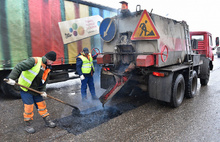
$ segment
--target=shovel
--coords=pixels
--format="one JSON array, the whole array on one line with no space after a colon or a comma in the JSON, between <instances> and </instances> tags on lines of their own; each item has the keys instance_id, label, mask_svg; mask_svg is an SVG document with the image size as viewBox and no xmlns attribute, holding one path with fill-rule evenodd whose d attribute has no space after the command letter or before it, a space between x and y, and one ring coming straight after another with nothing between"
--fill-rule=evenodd
<instances>
[{"instance_id":1,"label":"shovel","mask_svg":"<svg viewBox=\"0 0 220 142\"><path fill-rule=\"evenodd\" d=\"M75 114L80 114L80 111L78 107L74 106L59 99L53 97L47 94L47 97L55 100L69 106L75 109L73 110L72 111L73 116ZM31 88L25 86L17 83L14 84L17 85L27 89L36 93L40 94L44 93ZM7 80L9 79L4 79L5 82L9 81Z\"/></svg>"}]
</instances>

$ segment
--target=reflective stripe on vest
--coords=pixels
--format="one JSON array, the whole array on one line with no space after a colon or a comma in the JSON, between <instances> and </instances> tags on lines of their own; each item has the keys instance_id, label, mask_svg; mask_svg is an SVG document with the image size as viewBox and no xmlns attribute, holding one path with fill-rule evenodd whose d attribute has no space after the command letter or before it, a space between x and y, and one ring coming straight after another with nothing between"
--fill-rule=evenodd
<instances>
[{"instance_id":1,"label":"reflective stripe on vest","mask_svg":"<svg viewBox=\"0 0 220 142\"><path fill-rule=\"evenodd\" d=\"M90 53L89 52L89 56L90 60L88 60L88 58L82 55L79 56L79 58L81 58L83 63L81 69L83 74L88 74L89 72L90 74L92 67L94 72L95 71L94 68L93 63L93 59Z\"/></svg>"},{"instance_id":2,"label":"reflective stripe on vest","mask_svg":"<svg viewBox=\"0 0 220 142\"><path fill-rule=\"evenodd\" d=\"M31 68L32 69L26 71L22 71L22 72L19 78L18 83L27 87L30 87L32 83L32 82L39 72L41 67L42 62L42 58L41 57L37 57L38 63L37 61L37 65L36 63L35 66ZM24 91L28 91L28 89L22 87L20 88Z\"/></svg>"}]
</instances>

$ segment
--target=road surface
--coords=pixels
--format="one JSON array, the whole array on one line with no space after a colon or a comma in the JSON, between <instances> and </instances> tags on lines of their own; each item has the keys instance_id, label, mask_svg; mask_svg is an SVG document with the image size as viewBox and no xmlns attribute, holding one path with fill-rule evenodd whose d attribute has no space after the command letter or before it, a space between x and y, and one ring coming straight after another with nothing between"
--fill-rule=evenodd
<instances>
[{"instance_id":1,"label":"road surface","mask_svg":"<svg viewBox=\"0 0 220 142\"><path fill-rule=\"evenodd\" d=\"M46 99L47 107L53 121L59 126L53 129L45 127L42 119L35 109L34 122L33 126L36 130L36 134L28 134L23 131L24 126L22 113L23 111L22 101L20 99L0 98L0 140L5 142L8 141L63 141L132 141L161 141L165 142L176 141L184 141L205 142L209 141L216 142L220 141L220 90L219 86L220 82L220 59L215 58L213 71L211 71L210 80L207 86L201 87L198 79L198 92L194 99L185 99L182 105L178 108L174 109L165 104L162 104L154 100L149 98L139 90L128 96L115 96L103 109L100 102L90 100L90 94L89 97L89 101L85 103L81 103L80 88L80 79L71 80L66 82L52 84L48 85L47 93L51 95L78 107L83 113L79 116L72 115L73 108L70 107L50 99ZM105 91L96 86L97 95L99 96Z\"/></svg>"}]
</instances>

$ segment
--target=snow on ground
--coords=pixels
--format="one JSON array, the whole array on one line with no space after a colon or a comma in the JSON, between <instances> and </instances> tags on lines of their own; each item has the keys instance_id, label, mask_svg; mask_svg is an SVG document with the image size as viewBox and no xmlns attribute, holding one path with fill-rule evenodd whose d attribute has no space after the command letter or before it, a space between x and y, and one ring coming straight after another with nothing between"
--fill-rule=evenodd
<instances>
[{"instance_id":1,"label":"snow on ground","mask_svg":"<svg viewBox=\"0 0 220 142\"><path fill-rule=\"evenodd\" d=\"M47 84L47 88L53 89L56 88L60 88L69 86L81 84L81 82L79 78L75 79L71 79L66 81L60 82L55 83Z\"/></svg>"}]
</instances>

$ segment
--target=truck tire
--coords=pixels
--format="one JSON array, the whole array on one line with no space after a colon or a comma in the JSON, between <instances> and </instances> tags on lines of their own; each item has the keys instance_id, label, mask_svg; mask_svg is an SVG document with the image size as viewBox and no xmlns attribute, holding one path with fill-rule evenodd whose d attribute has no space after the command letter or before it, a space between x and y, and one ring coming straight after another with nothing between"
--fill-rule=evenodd
<instances>
[{"instance_id":1,"label":"truck tire","mask_svg":"<svg viewBox=\"0 0 220 142\"><path fill-rule=\"evenodd\" d=\"M20 90L18 86L13 86L8 84L3 81L2 81L1 85L1 89L5 96L10 97L12 97L16 99L20 99L21 98L20 94L20 91L18 90Z\"/></svg>"},{"instance_id":2,"label":"truck tire","mask_svg":"<svg viewBox=\"0 0 220 142\"><path fill-rule=\"evenodd\" d=\"M183 100L185 91L185 83L184 78L182 74L179 74L175 77L174 78L172 88L171 104L172 106L176 108L176 107L180 106Z\"/></svg>"},{"instance_id":3,"label":"truck tire","mask_svg":"<svg viewBox=\"0 0 220 142\"><path fill-rule=\"evenodd\" d=\"M1 77L0 84L1 82L0 87L3 93L3 97L11 97L16 99L20 99L21 98L20 93L20 87L18 86L13 85L15 86L13 86L8 84L4 81L2 80L5 78L9 75L8 71L7 73L3 73L3 75Z\"/></svg>"},{"instance_id":4,"label":"truck tire","mask_svg":"<svg viewBox=\"0 0 220 142\"><path fill-rule=\"evenodd\" d=\"M206 78L204 79L200 78L200 83L202 86L206 86L208 84L210 73L210 68L208 66L208 68L207 71L208 69L206 76Z\"/></svg>"},{"instance_id":5,"label":"truck tire","mask_svg":"<svg viewBox=\"0 0 220 142\"><path fill-rule=\"evenodd\" d=\"M192 78L188 79L186 79L186 82L185 95L187 98L191 98L195 97L197 90L197 81L198 77L196 71L193 71L192 76Z\"/></svg>"},{"instance_id":6,"label":"truck tire","mask_svg":"<svg viewBox=\"0 0 220 142\"><path fill-rule=\"evenodd\" d=\"M201 66L201 70L200 81L201 85L203 86L207 85L209 80L210 74L209 59L205 59L203 60L204 64Z\"/></svg>"}]
</instances>

